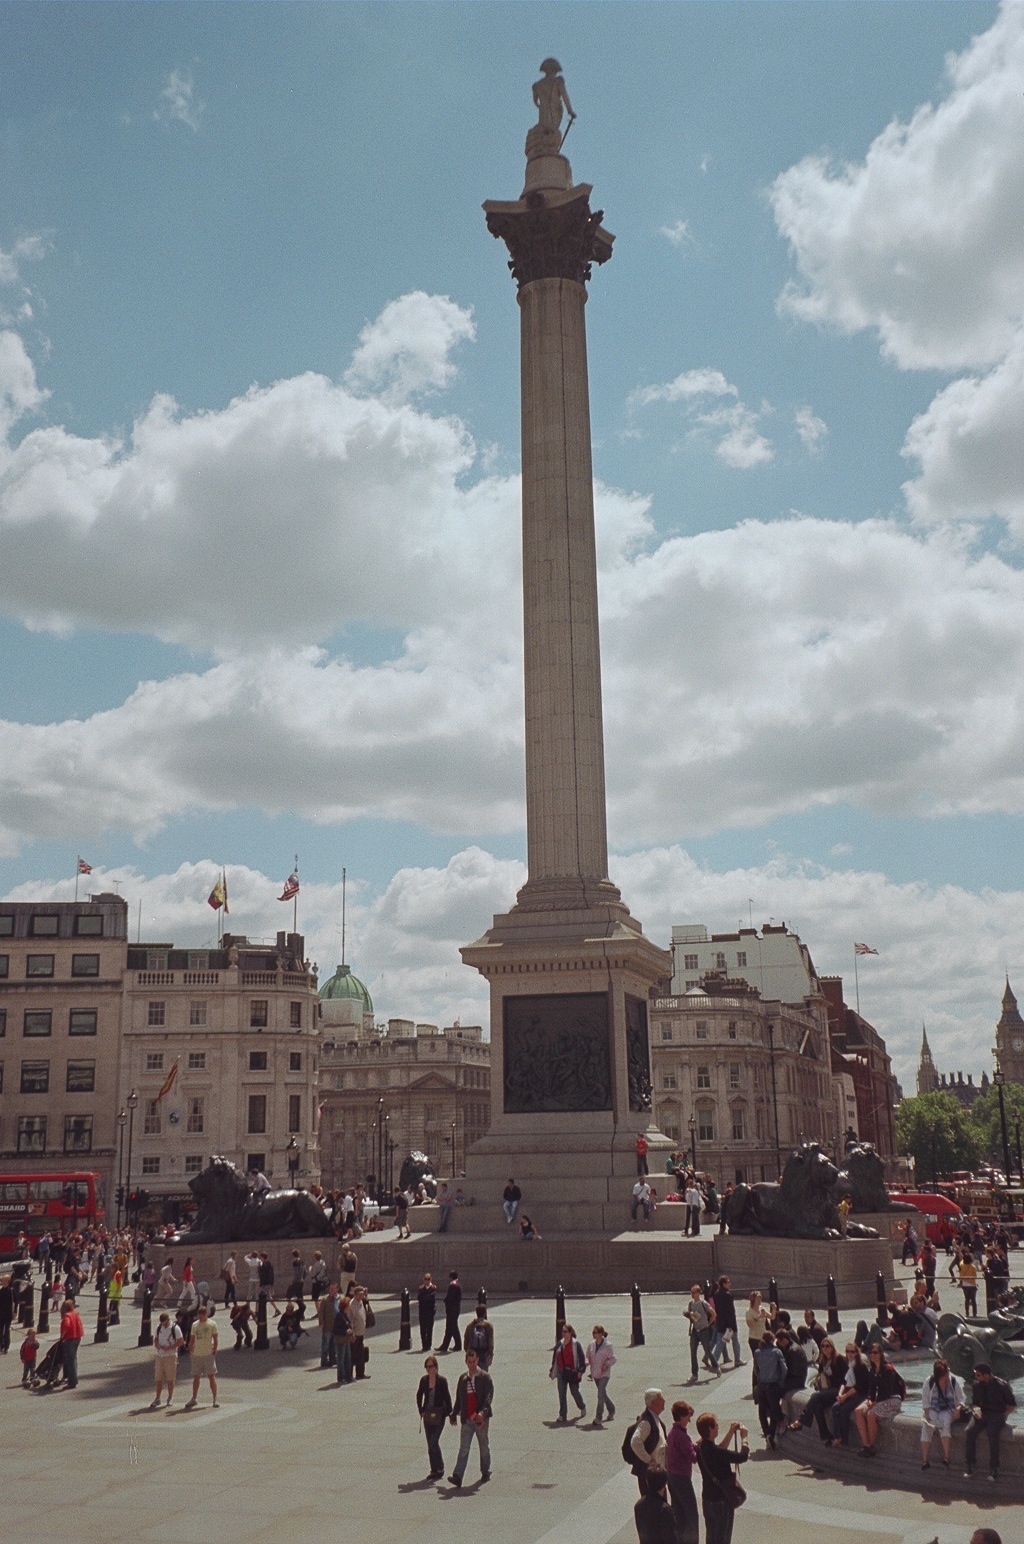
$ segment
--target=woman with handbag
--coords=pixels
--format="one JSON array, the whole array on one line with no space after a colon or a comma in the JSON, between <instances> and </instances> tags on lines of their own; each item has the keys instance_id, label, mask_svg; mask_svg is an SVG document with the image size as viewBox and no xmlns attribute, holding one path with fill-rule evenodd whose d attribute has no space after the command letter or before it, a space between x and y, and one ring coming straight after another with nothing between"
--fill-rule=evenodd
<instances>
[{"instance_id":1,"label":"woman with handbag","mask_svg":"<svg viewBox=\"0 0 1024 1544\"><path fill-rule=\"evenodd\" d=\"M710 1412L703 1412L696 1423L701 1440L697 1448L697 1459L702 1478L702 1507L704 1516L706 1544L731 1544L735 1513L746 1499L746 1494L738 1480L735 1468L749 1459L749 1448L747 1444L747 1428L738 1422L731 1423L722 1440L716 1443L719 1432L717 1418ZM738 1433L742 1446L736 1451L730 1450L730 1444Z\"/></svg>"},{"instance_id":2,"label":"woman with handbag","mask_svg":"<svg viewBox=\"0 0 1024 1544\"><path fill-rule=\"evenodd\" d=\"M567 1423L567 1393L571 1395L581 1417L586 1415L586 1408L579 1389L580 1379L586 1368L585 1354L571 1323L563 1326L561 1342L553 1350L549 1376L557 1382L559 1406L558 1424L563 1425Z\"/></svg>"},{"instance_id":3,"label":"woman with handbag","mask_svg":"<svg viewBox=\"0 0 1024 1544\"><path fill-rule=\"evenodd\" d=\"M923 1421L921 1430L922 1470L930 1467L931 1438L938 1432L941 1446L943 1466L949 1468L951 1455L951 1435L953 1423L963 1418L965 1399L963 1388L951 1371L947 1361L940 1359L935 1361L932 1375L926 1382L922 1390Z\"/></svg>"},{"instance_id":4,"label":"woman with handbag","mask_svg":"<svg viewBox=\"0 0 1024 1544\"><path fill-rule=\"evenodd\" d=\"M419 1383L416 1396L417 1407L424 1427L430 1466L430 1478L436 1479L444 1476L445 1468L440 1446L440 1434L452 1412L452 1402L447 1380L439 1374L437 1358L430 1354L425 1361L425 1373Z\"/></svg>"}]
</instances>

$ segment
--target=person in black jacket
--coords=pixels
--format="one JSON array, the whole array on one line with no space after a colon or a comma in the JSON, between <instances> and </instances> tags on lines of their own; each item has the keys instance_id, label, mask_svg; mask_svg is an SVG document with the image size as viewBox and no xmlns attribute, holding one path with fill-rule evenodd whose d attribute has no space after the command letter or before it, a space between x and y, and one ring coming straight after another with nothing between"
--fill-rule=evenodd
<instances>
[{"instance_id":1,"label":"person in black jacket","mask_svg":"<svg viewBox=\"0 0 1024 1544\"><path fill-rule=\"evenodd\" d=\"M788 1428L787 1422L795 1415L795 1408L791 1398L792 1394L805 1388L809 1366L807 1353L790 1332L781 1330L776 1339L777 1348L782 1352L786 1365L786 1374L782 1388L781 1401L786 1418L780 1426L779 1431L784 1433Z\"/></svg>"},{"instance_id":2,"label":"person in black jacket","mask_svg":"<svg viewBox=\"0 0 1024 1544\"><path fill-rule=\"evenodd\" d=\"M738 1422L731 1423L725 1435L716 1445L719 1429L716 1417L710 1412L704 1412L697 1419L696 1426L701 1439L697 1449L698 1463L702 1478L702 1506L705 1523L706 1544L731 1544L735 1513L738 1501L743 1500L734 1468L750 1459L746 1428ZM737 1432L742 1445L739 1451L731 1450L729 1445Z\"/></svg>"},{"instance_id":3,"label":"person in black jacket","mask_svg":"<svg viewBox=\"0 0 1024 1544\"><path fill-rule=\"evenodd\" d=\"M874 1344L870 1347L868 1363L869 1367L867 1399L857 1406L854 1416L862 1442L861 1457L873 1457L880 1423L893 1420L900 1410L905 1386L894 1366L885 1359L885 1349L880 1345Z\"/></svg>"},{"instance_id":4,"label":"person in black jacket","mask_svg":"<svg viewBox=\"0 0 1024 1544\"><path fill-rule=\"evenodd\" d=\"M998 1479L1000 1438L1010 1410L1016 1407L1014 1395L1008 1383L992 1375L991 1366L980 1362L974 1369L973 1402L974 1417L966 1433L965 1477L972 1476L976 1459L978 1438L981 1431L985 1431L988 1440L990 1459L990 1476L992 1480Z\"/></svg>"},{"instance_id":5,"label":"person in black jacket","mask_svg":"<svg viewBox=\"0 0 1024 1544\"><path fill-rule=\"evenodd\" d=\"M0 1354L6 1354L10 1351L11 1331L15 1305L13 1288L10 1275L6 1275L0 1279Z\"/></svg>"},{"instance_id":6,"label":"person in black jacket","mask_svg":"<svg viewBox=\"0 0 1024 1544\"><path fill-rule=\"evenodd\" d=\"M430 1477L435 1479L444 1476L444 1462L440 1444L440 1436L446 1421L452 1414L452 1402L447 1380L439 1374L436 1357L428 1355L425 1362L425 1372L418 1385L415 1401L424 1427L430 1466Z\"/></svg>"},{"instance_id":7,"label":"person in black jacket","mask_svg":"<svg viewBox=\"0 0 1024 1544\"><path fill-rule=\"evenodd\" d=\"M847 1370L846 1362L838 1356L833 1341L826 1336L821 1343L814 1382L814 1391L799 1417L790 1424L789 1431L797 1431L810 1426L816 1420L820 1439L828 1445L830 1439L830 1433L826 1425L826 1413L835 1403L843 1386Z\"/></svg>"},{"instance_id":8,"label":"person in black jacket","mask_svg":"<svg viewBox=\"0 0 1024 1544\"><path fill-rule=\"evenodd\" d=\"M833 1436L830 1446L836 1448L847 1446L849 1439L849 1430L856 1408L866 1398L868 1390L869 1369L858 1345L854 1341L846 1345L845 1355L846 1369L842 1386L832 1409L831 1420Z\"/></svg>"},{"instance_id":9,"label":"person in black jacket","mask_svg":"<svg viewBox=\"0 0 1024 1544\"><path fill-rule=\"evenodd\" d=\"M434 1321L436 1312L436 1295L437 1289L430 1272L426 1272L418 1290L418 1314L421 1343L421 1350L427 1351L431 1350Z\"/></svg>"},{"instance_id":10,"label":"person in black jacket","mask_svg":"<svg viewBox=\"0 0 1024 1544\"><path fill-rule=\"evenodd\" d=\"M678 1544L678 1534L674 1517L667 1495L668 1477L666 1471L660 1468L653 1468L648 1471L646 1493L635 1503L634 1514L639 1544Z\"/></svg>"},{"instance_id":11,"label":"person in black jacket","mask_svg":"<svg viewBox=\"0 0 1024 1544\"><path fill-rule=\"evenodd\" d=\"M448 1350L450 1340L454 1350L458 1352L462 1349L462 1340L458 1321L461 1309L462 1291L457 1272L453 1270L449 1274L449 1283L444 1296L445 1320L445 1330L440 1351L445 1354Z\"/></svg>"},{"instance_id":12,"label":"person in black jacket","mask_svg":"<svg viewBox=\"0 0 1024 1544\"><path fill-rule=\"evenodd\" d=\"M493 1399L493 1382L489 1373L479 1368L476 1350L467 1350L465 1354L466 1370L459 1378L450 1421L454 1425L461 1423L459 1455L448 1481L457 1488L461 1487L474 1435L478 1440L481 1469L481 1483L487 1483L491 1476L491 1457L489 1443L489 1429Z\"/></svg>"},{"instance_id":13,"label":"person in black jacket","mask_svg":"<svg viewBox=\"0 0 1024 1544\"><path fill-rule=\"evenodd\" d=\"M721 1349L721 1359L723 1367L728 1364L728 1339L731 1338L734 1363L736 1367L743 1365L740 1354L740 1347L735 1305L730 1280L727 1276L721 1276L712 1296L716 1317L714 1326Z\"/></svg>"}]
</instances>

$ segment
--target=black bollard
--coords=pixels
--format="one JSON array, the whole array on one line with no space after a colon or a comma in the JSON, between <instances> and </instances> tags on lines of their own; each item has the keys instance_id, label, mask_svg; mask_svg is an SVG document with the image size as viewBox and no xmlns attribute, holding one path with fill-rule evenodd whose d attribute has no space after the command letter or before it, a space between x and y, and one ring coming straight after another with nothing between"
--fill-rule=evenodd
<instances>
[{"instance_id":1,"label":"black bollard","mask_svg":"<svg viewBox=\"0 0 1024 1544\"><path fill-rule=\"evenodd\" d=\"M107 1343L109 1339L108 1332L108 1288L105 1276L101 1276L99 1288L99 1297L97 1321L96 1328L93 1339L93 1343Z\"/></svg>"},{"instance_id":2,"label":"black bollard","mask_svg":"<svg viewBox=\"0 0 1024 1544\"><path fill-rule=\"evenodd\" d=\"M876 1275L876 1301L877 1305L876 1322L882 1326L888 1323L887 1297L884 1276L879 1271Z\"/></svg>"},{"instance_id":3,"label":"black bollard","mask_svg":"<svg viewBox=\"0 0 1024 1544\"><path fill-rule=\"evenodd\" d=\"M268 1296L265 1290L261 1289L258 1294L257 1305L257 1324L254 1350L265 1350L270 1349L267 1327L267 1310Z\"/></svg>"},{"instance_id":4,"label":"black bollard","mask_svg":"<svg viewBox=\"0 0 1024 1544\"><path fill-rule=\"evenodd\" d=\"M19 1324L25 1328L32 1328L34 1321L34 1290L31 1281L26 1281L20 1301L19 1314Z\"/></svg>"},{"instance_id":5,"label":"black bollard","mask_svg":"<svg viewBox=\"0 0 1024 1544\"><path fill-rule=\"evenodd\" d=\"M37 1327L37 1335L48 1334L49 1330L50 1298L50 1294L44 1285L40 1293L40 1300Z\"/></svg>"},{"instance_id":6,"label":"black bollard","mask_svg":"<svg viewBox=\"0 0 1024 1544\"><path fill-rule=\"evenodd\" d=\"M115 1327L119 1326L120 1320L120 1300L116 1298L108 1298L108 1322L110 1327Z\"/></svg>"},{"instance_id":7,"label":"black bollard","mask_svg":"<svg viewBox=\"0 0 1024 1544\"><path fill-rule=\"evenodd\" d=\"M777 1281L774 1277L770 1277L768 1284L768 1302L779 1307L779 1298Z\"/></svg>"},{"instance_id":8,"label":"black bollard","mask_svg":"<svg viewBox=\"0 0 1024 1544\"><path fill-rule=\"evenodd\" d=\"M563 1329L566 1323L565 1296L563 1287L559 1285L556 1292L555 1331L555 1345L561 1341Z\"/></svg>"},{"instance_id":9,"label":"black bollard","mask_svg":"<svg viewBox=\"0 0 1024 1544\"><path fill-rule=\"evenodd\" d=\"M829 1274L826 1285L827 1307L827 1330L829 1334L841 1333L842 1325L839 1318L838 1309L836 1286L833 1276Z\"/></svg>"},{"instance_id":10,"label":"black bollard","mask_svg":"<svg viewBox=\"0 0 1024 1544\"><path fill-rule=\"evenodd\" d=\"M153 1293L152 1288L146 1287L143 1292L142 1315L140 1333L137 1344L141 1348L153 1345L152 1322L152 1313Z\"/></svg>"},{"instance_id":11,"label":"black bollard","mask_svg":"<svg viewBox=\"0 0 1024 1544\"><path fill-rule=\"evenodd\" d=\"M630 1346L635 1347L645 1345L645 1338L643 1326L642 1311L640 1289L634 1282L631 1292L631 1313L632 1325Z\"/></svg>"},{"instance_id":12,"label":"black bollard","mask_svg":"<svg viewBox=\"0 0 1024 1544\"><path fill-rule=\"evenodd\" d=\"M488 1305L488 1298L486 1289L483 1287L478 1288L477 1307L478 1310L482 1308L486 1317Z\"/></svg>"},{"instance_id":13,"label":"black bollard","mask_svg":"<svg viewBox=\"0 0 1024 1544\"><path fill-rule=\"evenodd\" d=\"M52 1281L53 1265L49 1253L47 1253L44 1268L44 1280L47 1287L52 1286Z\"/></svg>"},{"instance_id":14,"label":"black bollard","mask_svg":"<svg viewBox=\"0 0 1024 1544\"><path fill-rule=\"evenodd\" d=\"M399 1344L398 1351L411 1350L410 1292L408 1288L403 1288L401 1298Z\"/></svg>"}]
</instances>

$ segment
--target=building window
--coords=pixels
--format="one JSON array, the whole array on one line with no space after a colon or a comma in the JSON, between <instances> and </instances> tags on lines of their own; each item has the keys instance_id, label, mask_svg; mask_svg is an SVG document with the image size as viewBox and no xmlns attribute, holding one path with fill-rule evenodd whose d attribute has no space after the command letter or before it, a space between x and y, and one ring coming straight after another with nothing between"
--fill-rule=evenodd
<instances>
[{"instance_id":1,"label":"building window","mask_svg":"<svg viewBox=\"0 0 1024 1544\"><path fill-rule=\"evenodd\" d=\"M716 952L716 968L723 971L726 967L726 955L722 952Z\"/></svg>"},{"instance_id":2,"label":"building window","mask_svg":"<svg viewBox=\"0 0 1024 1544\"><path fill-rule=\"evenodd\" d=\"M93 1135L93 1118L90 1114L83 1116L64 1116L64 1153L86 1153L92 1151Z\"/></svg>"},{"instance_id":3,"label":"building window","mask_svg":"<svg viewBox=\"0 0 1024 1544\"><path fill-rule=\"evenodd\" d=\"M14 933L14 917L10 914L0 914L0 936L5 937L11 937Z\"/></svg>"},{"instance_id":4,"label":"building window","mask_svg":"<svg viewBox=\"0 0 1024 1544\"><path fill-rule=\"evenodd\" d=\"M69 1060L67 1064L66 1077L66 1092L93 1092L95 1088L95 1060Z\"/></svg>"},{"instance_id":5,"label":"building window","mask_svg":"<svg viewBox=\"0 0 1024 1544\"><path fill-rule=\"evenodd\" d=\"M23 1033L25 1037L41 1037L50 1036L52 1025L52 1014L50 1010L26 1010L24 1014Z\"/></svg>"},{"instance_id":6,"label":"building window","mask_svg":"<svg viewBox=\"0 0 1024 1544\"><path fill-rule=\"evenodd\" d=\"M737 956L737 966L744 969L747 965L747 955L745 951L738 951Z\"/></svg>"},{"instance_id":7,"label":"building window","mask_svg":"<svg viewBox=\"0 0 1024 1544\"><path fill-rule=\"evenodd\" d=\"M678 1123L666 1122L663 1125L664 1133L672 1142L680 1142L680 1128Z\"/></svg>"},{"instance_id":8,"label":"building window","mask_svg":"<svg viewBox=\"0 0 1024 1544\"><path fill-rule=\"evenodd\" d=\"M9 955L0 955L0 978L7 978L9 974Z\"/></svg>"},{"instance_id":9,"label":"building window","mask_svg":"<svg viewBox=\"0 0 1024 1544\"><path fill-rule=\"evenodd\" d=\"M697 1078L696 1085L698 1089L710 1089L712 1085L709 1065L698 1065L697 1070Z\"/></svg>"},{"instance_id":10,"label":"building window","mask_svg":"<svg viewBox=\"0 0 1024 1544\"><path fill-rule=\"evenodd\" d=\"M729 1064L729 1088L734 1090L740 1088L740 1068L739 1064Z\"/></svg>"},{"instance_id":11,"label":"building window","mask_svg":"<svg viewBox=\"0 0 1024 1544\"><path fill-rule=\"evenodd\" d=\"M703 1109L698 1111L698 1128L697 1132L698 1140L702 1142L714 1142L714 1118L712 1109Z\"/></svg>"},{"instance_id":12,"label":"building window","mask_svg":"<svg viewBox=\"0 0 1024 1544\"><path fill-rule=\"evenodd\" d=\"M187 1103L187 1111L186 1132L192 1134L201 1134L204 1130L204 1100L200 1097L190 1097Z\"/></svg>"},{"instance_id":13,"label":"building window","mask_svg":"<svg viewBox=\"0 0 1024 1544\"><path fill-rule=\"evenodd\" d=\"M290 1027L297 1028L301 1028L302 1024L302 1001L292 1001L290 1004Z\"/></svg>"},{"instance_id":14,"label":"building window","mask_svg":"<svg viewBox=\"0 0 1024 1544\"><path fill-rule=\"evenodd\" d=\"M298 1052L291 1052L289 1055L289 1070L292 1072L300 1072L302 1069L302 1054Z\"/></svg>"},{"instance_id":15,"label":"building window","mask_svg":"<svg viewBox=\"0 0 1024 1544\"><path fill-rule=\"evenodd\" d=\"M249 1070L254 1071L267 1070L268 1064L268 1053L264 1051L251 1051L249 1054Z\"/></svg>"},{"instance_id":16,"label":"building window","mask_svg":"<svg viewBox=\"0 0 1024 1544\"><path fill-rule=\"evenodd\" d=\"M699 956L695 953L684 954L684 970L699 970Z\"/></svg>"},{"instance_id":17,"label":"building window","mask_svg":"<svg viewBox=\"0 0 1024 1544\"><path fill-rule=\"evenodd\" d=\"M246 1166L248 1172L260 1172L264 1170L266 1162L266 1157L265 1153L259 1152L257 1153L250 1153L247 1155Z\"/></svg>"},{"instance_id":18,"label":"building window","mask_svg":"<svg viewBox=\"0 0 1024 1544\"><path fill-rule=\"evenodd\" d=\"M663 1042L668 1042L672 1040L673 1036L673 1026L670 1024L663 1024L661 1028L661 1038Z\"/></svg>"},{"instance_id":19,"label":"building window","mask_svg":"<svg viewBox=\"0 0 1024 1544\"><path fill-rule=\"evenodd\" d=\"M665 1090L671 1089L673 1090L677 1088L677 1074L674 1072L665 1072L662 1076L662 1085Z\"/></svg>"},{"instance_id":20,"label":"building window","mask_svg":"<svg viewBox=\"0 0 1024 1544\"><path fill-rule=\"evenodd\" d=\"M151 1000L148 1004L147 1017L147 1024L151 1027L160 1027L165 1025L165 1012L166 1006L164 1001L155 1001Z\"/></svg>"},{"instance_id":21,"label":"building window","mask_svg":"<svg viewBox=\"0 0 1024 1544\"><path fill-rule=\"evenodd\" d=\"M0 1009L0 1038L4 1038L6 1035L6 1023L7 1015L5 1009Z\"/></svg>"},{"instance_id":22,"label":"building window","mask_svg":"<svg viewBox=\"0 0 1024 1544\"><path fill-rule=\"evenodd\" d=\"M146 1102L144 1122L144 1135L156 1135L161 1133L161 1123L160 1104L159 1100L152 1100Z\"/></svg>"},{"instance_id":23,"label":"building window","mask_svg":"<svg viewBox=\"0 0 1024 1544\"><path fill-rule=\"evenodd\" d=\"M191 1027L205 1027L207 1023L207 1002L203 1001L190 1001L189 1014L189 1023Z\"/></svg>"},{"instance_id":24,"label":"building window","mask_svg":"<svg viewBox=\"0 0 1024 1544\"><path fill-rule=\"evenodd\" d=\"M250 1000L250 1027L258 1028L267 1027L268 1021L268 1000Z\"/></svg>"},{"instance_id":25,"label":"building window","mask_svg":"<svg viewBox=\"0 0 1024 1544\"><path fill-rule=\"evenodd\" d=\"M193 1071L206 1069L206 1052L188 1052L188 1070Z\"/></svg>"},{"instance_id":26,"label":"building window","mask_svg":"<svg viewBox=\"0 0 1024 1544\"><path fill-rule=\"evenodd\" d=\"M72 958L72 966L71 973L73 977L99 977L99 954L75 954Z\"/></svg>"},{"instance_id":27,"label":"building window","mask_svg":"<svg viewBox=\"0 0 1024 1544\"><path fill-rule=\"evenodd\" d=\"M71 1009L69 1016L69 1034L73 1036L80 1035L97 1035L97 1009Z\"/></svg>"},{"instance_id":28,"label":"building window","mask_svg":"<svg viewBox=\"0 0 1024 1544\"><path fill-rule=\"evenodd\" d=\"M4 1066L3 1062L0 1062L0 1095L3 1091L3 1076Z\"/></svg>"},{"instance_id":29,"label":"building window","mask_svg":"<svg viewBox=\"0 0 1024 1544\"><path fill-rule=\"evenodd\" d=\"M18 1122L17 1149L18 1153L44 1152L46 1147L47 1129L47 1120L45 1116L20 1116Z\"/></svg>"},{"instance_id":30,"label":"building window","mask_svg":"<svg viewBox=\"0 0 1024 1544\"><path fill-rule=\"evenodd\" d=\"M150 1156L144 1156L142 1160L142 1174L145 1176L155 1176L160 1174L161 1164L161 1160L159 1156L154 1155Z\"/></svg>"},{"instance_id":31,"label":"building window","mask_svg":"<svg viewBox=\"0 0 1024 1544\"><path fill-rule=\"evenodd\" d=\"M732 1115L732 1138L736 1141L741 1141L745 1140L744 1115L742 1110L733 1110Z\"/></svg>"},{"instance_id":32,"label":"building window","mask_svg":"<svg viewBox=\"0 0 1024 1544\"><path fill-rule=\"evenodd\" d=\"M301 1094L291 1094L288 1098L288 1133L298 1133L301 1129Z\"/></svg>"},{"instance_id":33,"label":"building window","mask_svg":"<svg viewBox=\"0 0 1024 1544\"><path fill-rule=\"evenodd\" d=\"M247 1131L251 1134L261 1134L266 1132L267 1096L260 1094L258 1095L250 1095L248 1099L248 1116Z\"/></svg>"},{"instance_id":34,"label":"building window","mask_svg":"<svg viewBox=\"0 0 1024 1544\"><path fill-rule=\"evenodd\" d=\"M26 964L26 976L30 978L45 977L54 977L54 956L50 954L27 955Z\"/></svg>"},{"instance_id":35,"label":"building window","mask_svg":"<svg viewBox=\"0 0 1024 1544\"><path fill-rule=\"evenodd\" d=\"M184 1163L184 1170L185 1174L190 1175L198 1174L202 1171L203 1163L203 1155L199 1154L191 1154L185 1156Z\"/></svg>"},{"instance_id":36,"label":"building window","mask_svg":"<svg viewBox=\"0 0 1024 1544\"><path fill-rule=\"evenodd\" d=\"M24 1060L21 1065L21 1094L44 1094L49 1092L49 1062L38 1060Z\"/></svg>"},{"instance_id":37,"label":"building window","mask_svg":"<svg viewBox=\"0 0 1024 1544\"><path fill-rule=\"evenodd\" d=\"M707 1040L709 1037L709 1027L707 1021L700 1020L696 1024L696 1040Z\"/></svg>"},{"instance_id":38,"label":"building window","mask_svg":"<svg viewBox=\"0 0 1024 1544\"><path fill-rule=\"evenodd\" d=\"M74 933L78 936L102 937L104 932L104 921L103 914L80 914L74 918Z\"/></svg>"},{"instance_id":39,"label":"building window","mask_svg":"<svg viewBox=\"0 0 1024 1544\"><path fill-rule=\"evenodd\" d=\"M163 1070L164 1066L164 1053L160 1052L146 1052L145 1065L146 1072L158 1072Z\"/></svg>"},{"instance_id":40,"label":"building window","mask_svg":"<svg viewBox=\"0 0 1024 1544\"><path fill-rule=\"evenodd\" d=\"M732 1040L737 1040L737 1021L728 1021L728 1038Z\"/></svg>"},{"instance_id":41,"label":"building window","mask_svg":"<svg viewBox=\"0 0 1024 1544\"><path fill-rule=\"evenodd\" d=\"M208 952L188 952L188 968L189 972L206 971L209 967L209 956Z\"/></svg>"},{"instance_id":42,"label":"building window","mask_svg":"<svg viewBox=\"0 0 1024 1544\"><path fill-rule=\"evenodd\" d=\"M147 951L147 972L165 972L168 967L168 952Z\"/></svg>"},{"instance_id":43,"label":"building window","mask_svg":"<svg viewBox=\"0 0 1024 1544\"><path fill-rule=\"evenodd\" d=\"M35 915L31 918L29 931L31 936L38 937L57 937L59 932L59 923L57 915Z\"/></svg>"}]
</instances>

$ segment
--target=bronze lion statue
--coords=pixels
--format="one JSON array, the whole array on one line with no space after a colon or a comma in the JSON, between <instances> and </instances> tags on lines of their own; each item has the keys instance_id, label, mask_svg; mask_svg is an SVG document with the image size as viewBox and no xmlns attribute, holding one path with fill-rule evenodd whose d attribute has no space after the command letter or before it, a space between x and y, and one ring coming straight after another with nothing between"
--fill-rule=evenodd
<instances>
[{"instance_id":1,"label":"bronze lion statue","mask_svg":"<svg viewBox=\"0 0 1024 1544\"><path fill-rule=\"evenodd\" d=\"M837 1238L841 1236L840 1220L835 1201L835 1188L840 1172L818 1143L805 1143L791 1154L779 1183L738 1184L726 1205L725 1221L730 1234L816 1239ZM850 1223L848 1235L877 1238L876 1230Z\"/></svg>"},{"instance_id":2,"label":"bronze lion statue","mask_svg":"<svg viewBox=\"0 0 1024 1544\"><path fill-rule=\"evenodd\" d=\"M244 1177L232 1161L214 1155L206 1169L188 1181L198 1203L198 1212L194 1224L179 1235L182 1243L220 1243L254 1239L278 1239L328 1236L332 1234L331 1224L316 1201L305 1192L294 1190L269 1191L260 1201L252 1195Z\"/></svg>"},{"instance_id":3,"label":"bronze lion statue","mask_svg":"<svg viewBox=\"0 0 1024 1544\"><path fill-rule=\"evenodd\" d=\"M889 1211L913 1212L918 1209L911 1204L890 1199L885 1184L883 1161L872 1143L856 1143L847 1148L843 1170L839 1171L836 1187L836 1194L849 1196L855 1212L878 1213Z\"/></svg>"}]
</instances>

